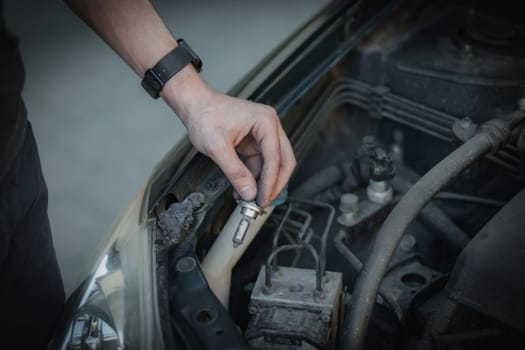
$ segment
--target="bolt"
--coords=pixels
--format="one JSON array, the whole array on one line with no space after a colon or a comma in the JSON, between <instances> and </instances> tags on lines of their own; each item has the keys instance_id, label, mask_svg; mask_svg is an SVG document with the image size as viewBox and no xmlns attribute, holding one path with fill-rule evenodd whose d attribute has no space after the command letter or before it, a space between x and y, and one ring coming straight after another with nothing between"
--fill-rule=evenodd
<instances>
[{"instance_id":1,"label":"bolt","mask_svg":"<svg viewBox=\"0 0 525 350\"><path fill-rule=\"evenodd\" d=\"M189 272L193 270L196 266L196 262L194 258L192 257L183 257L177 262L176 266L176 270L179 272Z\"/></svg>"},{"instance_id":2,"label":"bolt","mask_svg":"<svg viewBox=\"0 0 525 350\"><path fill-rule=\"evenodd\" d=\"M464 129L466 129L472 127L473 123L471 119L469 117L465 117L460 120L460 124L459 125Z\"/></svg>"},{"instance_id":3,"label":"bolt","mask_svg":"<svg viewBox=\"0 0 525 350\"><path fill-rule=\"evenodd\" d=\"M255 306L251 305L250 305L248 309L249 313L252 315L256 314L257 312L257 308Z\"/></svg>"},{"instance_id":4,"label":"bolt","mask_svg":"<svg viewBox=\"0 0 525 350\"><path fill-rule=\"evenodd\" d=\"M400 248L405 252L409 253L413 251L414 247L416 244L416 239L413 235L409 234L408 234L404 236L403 237L400 243Z\"/></svg>"},{"instance_id":5,"label":"bolt","mask_svg":"<svg viewBox=\"0 0 525 350\"><path fill-rule=\"evenodd\" d=\"M359 208L359 197L352 193L346 193L341 196L339 209L341 210L341 216L337 220L341 225L349 227L355 223L356 216L358 212Z\"/></svg>"},{"instance_id":6,"label":"bolt","mask_svg":"<svg viewBox=\"0 0 525 350\"><path fill-rule=\"evenodd\" d=\"M340 202L340 206L339 207L342 212L351 212L355 213L358 211L359 207L359 197L356 195L352 193L346 193L341 196Z\"/></svg>"},{"instance_id":7,"label":"bolt","mask_svg":"<svg viewBox=\"0 0 525 350\"><path fill-rule=\"evenodd\" d=\"M289 292L293 293L298 292L302 292L304 290L304 286L302 284L298 283L299 284L290 285L288 289L289 291Z\"/></svg>"},{"instance_id":8,"label":"bolt","mask_svg":"<svg viewBox=\"0 0 525 350\"><path fill-rule=\"evenodd\" d=\"M213 181L209 181L211 182L206 183L205 187L205 191L208 192L213 192L217 189L218 185Z\"/></svg>"}]
</instances>

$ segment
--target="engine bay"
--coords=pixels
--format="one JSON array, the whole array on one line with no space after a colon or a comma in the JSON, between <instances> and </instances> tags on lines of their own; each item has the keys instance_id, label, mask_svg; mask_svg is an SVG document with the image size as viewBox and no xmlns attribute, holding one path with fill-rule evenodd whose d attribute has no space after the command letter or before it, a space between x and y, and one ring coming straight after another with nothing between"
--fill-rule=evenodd
<instances>
[{"instance_id":1,"label":"engine bay","mask_svg":"<svg viewBox=\"0 0 525 350\"><path fill-rule=\"evenodd\" d=\"M253 215L231 198L231 188L219 170L210 166L193 166L184 177L190 180L175 186L156 210L157 280L163 332L167 348L210 349L338 349L342 348L391 349L478 349L515 348L525 342L525 281L522 277L525 264L524 210L525 206L525 29L510 10L437 3L432 5L420 3L399 9L309 92L288 118L295 129L288 131L299 162L284 202ZM235 234L242 219L248 234L235 244Z\"/></svg>"}]
</instances>

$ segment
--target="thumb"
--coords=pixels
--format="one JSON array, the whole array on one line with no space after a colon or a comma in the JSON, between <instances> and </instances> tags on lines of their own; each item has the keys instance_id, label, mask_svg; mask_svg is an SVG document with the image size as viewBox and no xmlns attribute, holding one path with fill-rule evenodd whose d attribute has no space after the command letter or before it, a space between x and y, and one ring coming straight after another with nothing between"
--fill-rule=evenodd
<instances>
[{"instance_id":1,"label":"thumb","mask_svg":"<svg viewBox=\"0 0 525 350\"><path fill-rule=\"evenodd\" d=\"M215 163L219 166L232 185L235 190L241 197L244 201L254 201L257 194L257 187L255 179L250 171L240 159L232 146L226 146L222 147L217 147L215 152L209 155Z\"/></svg>"}]
</instances>

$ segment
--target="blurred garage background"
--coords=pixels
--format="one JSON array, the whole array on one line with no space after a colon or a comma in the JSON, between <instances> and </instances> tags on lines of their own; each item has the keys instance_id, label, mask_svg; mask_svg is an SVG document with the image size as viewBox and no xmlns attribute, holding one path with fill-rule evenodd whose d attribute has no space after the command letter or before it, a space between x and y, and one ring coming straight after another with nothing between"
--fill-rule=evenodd
<instances>
[{"instance_id":1,"label":"blurred garage background","mask_svg":"<svg viewBox=\"0 0 525 350\"><path fill-rule=\"evenodd\" d=\"M140 88L140 79L79 19L61 1L23 0L5 0L8 27L21 39L21 50L26 64L26 83L23 95L39 146L41 159L49 190L49 214L58 258L67 294L78 284L92 266L99 246L104 240L112 223L150 174L154 166L185 132L183 126L162 101L152 99ZM217 90L226 92L268 53L323 6L328 0L225 0L221 1L159 0L152 2L177 38L184 37L204 61L203 77Z\"/></svg>"}]
</instances>

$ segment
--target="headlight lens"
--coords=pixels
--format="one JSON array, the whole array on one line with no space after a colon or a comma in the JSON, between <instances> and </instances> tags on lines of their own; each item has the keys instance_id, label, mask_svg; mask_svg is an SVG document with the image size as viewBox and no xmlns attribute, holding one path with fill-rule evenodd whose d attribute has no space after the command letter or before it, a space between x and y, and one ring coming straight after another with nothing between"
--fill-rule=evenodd
<instances>
[{"instance_id":1,"label":"headlight lens","mask_svg":"<svg viewBox=\"0 0 525 350\"><path fill-rule=\"evenodd\" d=\"M144 191L140 191L138 196L132 202L111 233L109 240L97 265L90 277L69 299L64 324L54 341L54 349L146 349L151 348L160 349L164 348L158 314L156 271L153 237L141 205L146 197Z\"/></svg>"},{"instance_id":2,"label":"headlight lens","mask_svg":"<svg viewBox=\"0 0 525 350\"><path fill-rule=\"evenodd\" d=\"M124 339L124 275L121 266L111 266L110 261L114 260L118 260L118 255L114 256L110 256L111 253L104 256L102 262L97 269L79 304L71 325L71 333L67 349L118 349L124 348L121 339Z\"/></svg>"}]
</instances>

